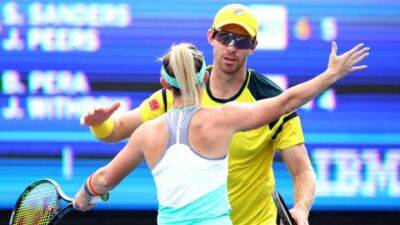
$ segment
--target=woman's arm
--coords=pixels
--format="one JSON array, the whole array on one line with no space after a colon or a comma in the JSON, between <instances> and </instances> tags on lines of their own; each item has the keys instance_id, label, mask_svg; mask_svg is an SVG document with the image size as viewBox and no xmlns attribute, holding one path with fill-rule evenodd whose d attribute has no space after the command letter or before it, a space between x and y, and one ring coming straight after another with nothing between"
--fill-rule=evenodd
<instances>
[{"instance_id":1,"label":"woman's arm","mask_svg":"<svg viewBox=\"0 0 400 225\"><path fill-rule=\"evenodd\" d=\"M141 147L142 139L144 131L139 127L132 135L129 139L128 143L124 147L115 157L112 161L105 166L99 169L94 173L90 176L86 182L88 189L93 193L89 193L83 186L80 190L76 195L73 204L75 208L79 210L84 211L91 209L92 205L89 203L91 198L90 194L98 195L107 193L116 186L133 170L143 161L144 157Z\"/></svg>"},{"instance_id":2,"label":"woman's arm","mask_svg":"<svg viewBox=\"0 0 400 225\"><path fill-rule=\"evenodd\" d=\"M280 95L273 98L266 99L251 103L230 103L223 106L216 110L220 114L218 117L222 123L228 126L232 126L232 130L247 130L256 128L273 121L277 119L282 115L293 111L297 108L309 101L328 87L346 75L350 72L365 69L367 65L355 66L369 54L369 48L365 47L361 44L339 56L336 55L337 51L337 45L333 41L327 69L322 73L310 80L288 89Z\"/></svg>"}]
</instances>

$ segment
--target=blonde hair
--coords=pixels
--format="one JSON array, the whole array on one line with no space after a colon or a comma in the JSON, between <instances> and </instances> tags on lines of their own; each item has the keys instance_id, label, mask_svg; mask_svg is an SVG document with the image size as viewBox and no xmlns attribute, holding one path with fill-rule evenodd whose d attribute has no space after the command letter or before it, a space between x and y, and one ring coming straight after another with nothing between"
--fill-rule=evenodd
<instances>
[{"instance_id":1,"label":"blonde hair","mask_svg":"<svg viewBox=\"0 0 400 225\"><path fill-rule=\"evenodd\" d=\"M196 73L201 69L203 62L203 56L201 52L192 44L186 43L182 43L177 45L172 46L168 53L162 58L164 67L171 76L175 77L179 84L179 89L173 87L174 93L179 95L180 93L182 96L184 101L185 107L196 105L200 103L198 90L196 82Z\"/></svg>"}]
</instances>

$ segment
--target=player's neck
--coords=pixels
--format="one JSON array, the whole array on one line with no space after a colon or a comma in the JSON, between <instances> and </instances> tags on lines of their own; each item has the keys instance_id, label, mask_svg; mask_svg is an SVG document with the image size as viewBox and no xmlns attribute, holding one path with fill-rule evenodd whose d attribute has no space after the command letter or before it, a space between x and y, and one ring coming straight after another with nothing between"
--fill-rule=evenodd
<instances>
[{"instance_id":1,"label":"player's neck","mask_svg":"<svg viewBox=\"0 0 400 225\"><path fill-rule=\"evenodd\" d=\"M247 71L245 66L243 66L243 67L234 73L227 74L218 68L214 66L212 72L211 70L210 81L210 90L212 94L215 98L222 99L228 99L237 94L240 89L245 81L246 79L246 73Z\"/></svg>"},{"instance_id":2,"label":"player's neck","mask_svg":"<svg viewBox=\"0 0 400 225\"><path fill-rule=\"evenodd\" d=\"M174 108L180 109L189 107L199 105L200 103L200 95L201 97L200 90L202 89L199 89L199 99L193 99L193 100L186 103L185 104L185 100L182 95L177 95L173 94L173 100L174 98L173 105L174 103Z\"/></svg>"},{"instance_id":3,"label":"player's neck","mask_svg":"<svg viewBox=\"0 0 400 225\"><path fill-rule=\"evenodd\" d=\"M186 105L184 100L181 96L179 97L174 97L174 108L179 109L181 109L189 107L196 105L198 104L196 102L186 103Z\"/></svg>"}]
</instances>

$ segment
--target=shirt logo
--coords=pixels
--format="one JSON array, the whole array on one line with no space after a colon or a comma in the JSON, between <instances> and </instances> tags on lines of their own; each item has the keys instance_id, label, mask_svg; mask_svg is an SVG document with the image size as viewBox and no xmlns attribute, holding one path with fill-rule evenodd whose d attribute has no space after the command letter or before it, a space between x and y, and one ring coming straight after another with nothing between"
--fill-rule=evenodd
<instances>
[{"instance_id":1,"label":"shirt logo","mask_svg":"<svg viewBox=\"0 0 400 225\"><path fill-rule=\"evenodd\" d=\"M157 99L154 99L150 101L149 104L151 110L154 111L160 109L159 103L158 103Z\"/></svg>"}]
</instances>

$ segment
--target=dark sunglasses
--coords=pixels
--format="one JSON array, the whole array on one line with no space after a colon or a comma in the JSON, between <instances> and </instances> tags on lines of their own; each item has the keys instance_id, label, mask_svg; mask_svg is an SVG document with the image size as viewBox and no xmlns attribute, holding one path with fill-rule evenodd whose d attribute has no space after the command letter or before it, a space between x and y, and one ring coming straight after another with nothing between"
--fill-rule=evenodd
<instances>
[{"instance_id":1,"label":"dark sunglasses","mask_svg":"<svg viewBox=\"0 0 400 225\"><path fill-rule=\"evenodd\" d=\"M255 39L248 37L228 32L219 31L215 30L213 36L217 41L225 45L232 45L239 49L253 49L255 45Z\"/></svg>"}]
</instances>

